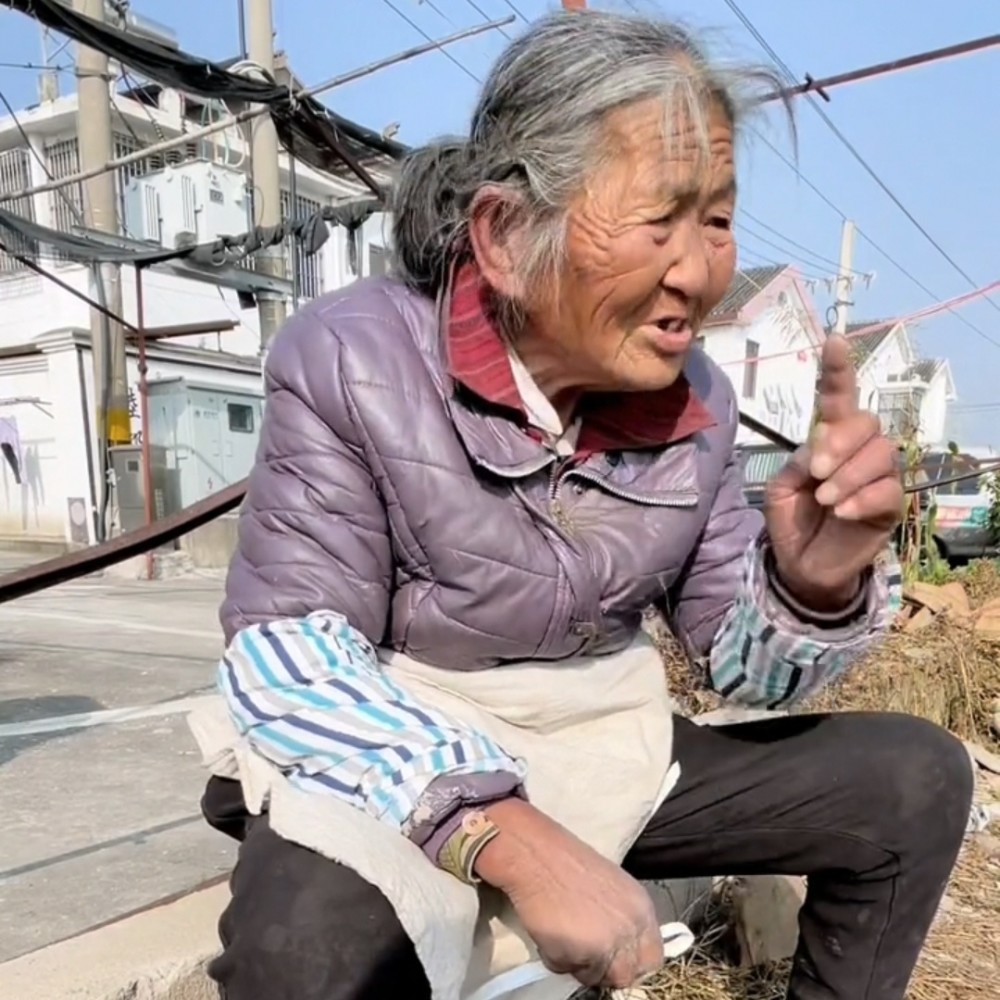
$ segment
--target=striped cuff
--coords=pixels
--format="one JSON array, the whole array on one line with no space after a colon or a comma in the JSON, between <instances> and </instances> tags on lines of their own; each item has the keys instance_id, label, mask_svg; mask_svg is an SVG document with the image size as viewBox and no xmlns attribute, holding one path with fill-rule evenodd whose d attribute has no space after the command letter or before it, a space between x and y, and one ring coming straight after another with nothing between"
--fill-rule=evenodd
<instances>
[{"instance_id":1,"label":"striped cuff","mask_svg":"<svg viewBox=\"0 0 1000 1000\"><path fill-rule=\"evenodd\" d=\"M419 703L383 672L371 644L338 613L319 612L302 619L291 619L250 626L235 637L219 667L219 684L234 723L252 748L284 772L290 782L305 790L338 797L409 835L457 806L465 798L475 803L477 782L485 780L500 793L523 782L527 770L523 761L511 758L493 740L445 714ZM434 795L432 785L445 777L441 795Z\"/></svg>"},{"instance_id":2,"label":"striped cuff","mask_svg":"<svg viewBox=\"0 0 1000 1000\"><path fill-rule=\"evenodd\" d=\"M763 535L748 548L745 558L743 582L736 600L724 619L709 658L709 672L713 688L731 702L754 707L780 708L807 698L838 678L850 665L862 657L891 624L902 603L902 581L898 563L890 549L875 564L863 593L862 606L854 620L831 627L800 619L776 594L766 568L769 543Z\"/></svg>"}]
</instances>

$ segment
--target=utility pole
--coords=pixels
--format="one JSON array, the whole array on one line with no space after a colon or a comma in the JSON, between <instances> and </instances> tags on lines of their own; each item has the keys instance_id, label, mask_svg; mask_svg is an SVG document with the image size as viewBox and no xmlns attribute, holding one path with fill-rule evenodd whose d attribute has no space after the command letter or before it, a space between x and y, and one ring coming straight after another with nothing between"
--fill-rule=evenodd
<instances>
[{"instance_id":1,"label":"utility pole","mask_svg":"<svg viewBox=\"0 0 1000 1000\"><path fill-rule=\"evenodd\" d=\"M837 281L836 285L837 294L834 306L836 316L833 331L839 335L845 335L847 327L849 307L854 304L850 297L854 282L852 268L855 231L855 225L851 220L845 219L842 228L841 243Z\"/></svg>"},{"instance_id":2,"label":"utility pole","mask_svg":"<svg viewBox=\"0 0 1000 1000\"><path fill-rule=\"evenodd\" d=\"M103 447L131 443L124 329L93 309L91 315L91 339L94 371L96 428ZM76 63L78 98L78 136L80 168L84 171L103 166L113 157L109 63L108 56L84 45L78 45ZM83 214L87 227L117 236L118 224L115 173L106 171L88 179L83 185ZM119 266L104 264L99 269L101 288L95 289L97 299L116 316L122 316L122 296ZM73 0L76 12L99 22L105 21L105 0Z\"/></svg>"},{"instance_id":3,"label":"utility pole","mask_svg":"<svg viewBox=\"0 0 1000 1000\"><path fill-rule=\"evenodd\" d=\"M263 115L252 124L251 161L252 165L254 224L263 227L276 226L281 223L281 190L278 136L270 115ZM247 0L248 58L274 76L274 45L272 0ZM286 314L284 299L279 294L257 292L260 329L260 353L265 353L270 340L284 322ZM256 271L282 279L286 277L283 249L280 245L259 251L255 256Z\"/></svg>"}]
</instances>

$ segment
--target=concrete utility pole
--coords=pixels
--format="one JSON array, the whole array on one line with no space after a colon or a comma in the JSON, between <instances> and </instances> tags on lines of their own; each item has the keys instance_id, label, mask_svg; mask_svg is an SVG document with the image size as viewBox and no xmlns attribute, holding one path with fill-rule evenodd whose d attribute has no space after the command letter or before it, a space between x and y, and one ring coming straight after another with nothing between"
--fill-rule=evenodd
<instances>
[{"instance_id":1,"label":"concrete utility pole","mask_svg":"<svg viewBox=\"0 0 1000 1000\"><path fill-rule=\"evenodd\" d=\"M834 332L840 335L845 335L847 327L849 307L854 304L850 297L854 281L852 268L855 230L855 224L850 220L845 219L843 223L837 282L837 295L834 307L836 314L834 326Z\"/></svg>"},{"instance_id":2,"label":"concrete utility pole","mask_svg":"<svg viewBox=\"0 0 1000 1000\"><path fill-rule=\"evenodd\" d=\"M264 115L253 121L251 158L254 187L253 195L254 223L258 226L278 226L281 221L281 191L278 136L270 115ZM248 58L273 75L274 71L274 46L272 0L247 0ZM284 322L286 315L285 302L281 296L258 292L261 355L265 353L270 340ZM283 248L279 246L259 251L255 256L256 271L284 279L286 275Z\"/></svg>"},{"instance_id":3,"label":"concrete utility pole","mask_svg":"<svg viewBox=\"0 0 1000 1000\"><path fill-rule=\"evenodd\" d=\"M124 329L120 325L92 309L91 314L91 330L95 393L94 406L99 436L110 446L131 443ZM78 95L78 139L81 170L92 169L106 164L113 156L112 141L109 61L107 55L78 44L76 63ZM114 172L102 172L83 183L83 216L88 227L112 234L118 234L118 218ZM94 296L115 315L122 316L122 294L119 266L105 264L99 269L105 297ZM105 21L104 0L73 0L76 11L97 21Z\"/></svg>"}]
</instances>

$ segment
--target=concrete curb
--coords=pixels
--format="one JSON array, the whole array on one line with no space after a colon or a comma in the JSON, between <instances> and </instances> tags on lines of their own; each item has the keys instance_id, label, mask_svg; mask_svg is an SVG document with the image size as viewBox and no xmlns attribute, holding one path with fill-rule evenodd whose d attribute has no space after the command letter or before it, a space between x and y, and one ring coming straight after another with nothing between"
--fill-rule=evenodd
<instances>
[{"instance_id":1,"label":"concrete curb","mask_svg":"<svg viewBox=\"0 0 1000 1000\"><path fill-rule=\"evenodd\" d=\"M16 1000L219 1000L217 989L204 973L204 965L218 952L217 921L229 898L228 884L218 884L200 890L0 964L0 997Z\"/></svg>"}]
</instances>

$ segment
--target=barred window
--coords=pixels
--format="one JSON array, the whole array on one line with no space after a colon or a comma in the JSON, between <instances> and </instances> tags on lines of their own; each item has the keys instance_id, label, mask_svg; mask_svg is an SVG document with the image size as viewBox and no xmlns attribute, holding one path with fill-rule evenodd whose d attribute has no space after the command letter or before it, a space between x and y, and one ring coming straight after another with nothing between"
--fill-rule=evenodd
<instances>
[{"instance_id":1,"label":"barred window","mask_svg":"<svg viewBox=\"0 0 1000 1000\"><path fill-rule=\"evenodd\" d=\"M0 153L0 193L5 195L27 190L31 187L30 150L23 148L17 148ZM31 221L35 220L33 197L28 195L3 203L4 208ZM2 237L10 249L29 257L37 257L37 248L32 242L5 232ZM0 275L19 273L25 270L24 265L5 253L0 253Z\"/></svg>"},{"instance_id":2,"label":"barred window","mask_svg":"<svg viewBox=\"0 0 1000 1000\"><path fill-rule=\"evenodd\" d=\"M83 191L81 183L74 183L49 193L50 209L53 227L63 232L73 232L83 212ZM55 141L47 146L45 156L49 173L54 180L61 180L79 172L80 164L78 140L74 137Z\"/></svg>"},{"instance_id":3,"label":"barred window","mask_svg":"<svg viewBox=\"0 0 1000 1000\"><path fill-rule=\"evenodd\" d=\"M300 296L305 299L311 299L319 296L323 291L321 260L321 253L307 254L301 241L294 239L287 240L284 249L286 279L291 279L293 274L292 266L293 254L298 270ZM302 195L297 195L293 213L291 194L287 191L282 189L280 206L282 222L304 220L321 209L320 202Z\"/></svg>"}]
</instances>

